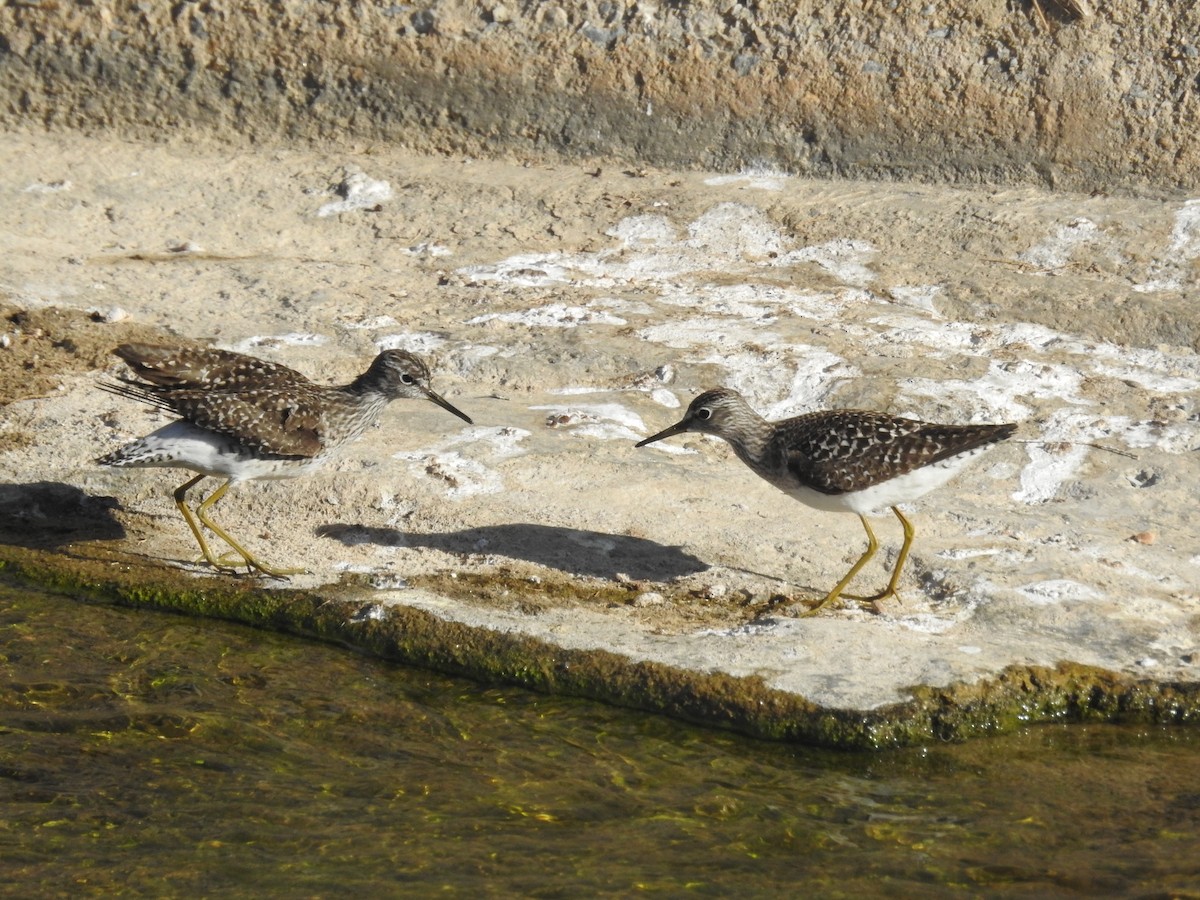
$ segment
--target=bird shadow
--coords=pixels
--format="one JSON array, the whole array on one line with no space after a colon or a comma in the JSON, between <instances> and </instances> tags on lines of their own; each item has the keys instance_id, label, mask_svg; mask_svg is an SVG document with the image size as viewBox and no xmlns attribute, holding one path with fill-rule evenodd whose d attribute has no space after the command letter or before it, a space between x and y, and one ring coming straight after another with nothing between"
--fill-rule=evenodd
<instances>
[{"instance_id":1,"label":"bird shadow","mask_svg":"<svg viewBox=\"0 0 1200 900\"><path fill-rule=\"evenodd\" d=\"M317 528L317 535L336 539L347 545L370 543L388 546L422 547L455 554L488 554L523 560L577 575L613 579L619 574L635 580L667 581L706 570L707 564L676 546L667 546L648 539L538 524L518 523L470 528L448 533L407 533L398 529L336 523Z\"/></svg>"},{"instance_id":2,"label":"bird shadow","mask_svg":"<svg viewBox=\"0 0 1200 900\"><path fill-rule=\"evenodd\" d=\"M0 543L34 549L52 549L80 541L121 539L126 531L113 515L118 506L115 498L93 496L71 485L45 481L26 484L0 483Z\"/></svg>"}]
</instances>

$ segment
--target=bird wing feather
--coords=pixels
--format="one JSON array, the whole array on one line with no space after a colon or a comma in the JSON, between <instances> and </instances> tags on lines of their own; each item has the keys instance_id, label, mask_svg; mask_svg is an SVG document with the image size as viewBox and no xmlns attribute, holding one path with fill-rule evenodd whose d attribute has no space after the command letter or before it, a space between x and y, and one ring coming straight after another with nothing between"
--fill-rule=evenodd
<instances>
[{"instance_id":1,"label":"bird wing feather","mask_svg":"<svg viewBox=\"0 0 1200 900\"><path fill-rule=\"evenodd\" d=\"M317 393L311 384L306 387L295 384L289 388L263 388L242 392L220 392L126 382L122 384L101 383L102 389L176 414L198 426L234 439L254 452L284 457L309 458L316 456L323 448L324 421Z\"/></svg>"},{"instance_id":2,"label":"bird wing feather","mask_svg":"<svg viewBox=\"0 0 1200 900\"><path fill-rule=\"evenodd\" d=\"M133 343L118 346L115 352L139 378L156 386L186 389L206 389L235 390L250 383L257 385L294 386L312 384L305 376L286 366L238 353L212 348L185 348Z\"/></svg>"},{"instance_id":3,"label":"bird wing feather","mask_svg":"<svg viewBox=\"0 0 1200 900\"><path fill-rule=\"evenodd\" d=\"M815 489L828 494L839 494L872 486L1009 436L1013 432L1005 426L938 425L883 414L854 411L833 411L802 416L788 421L783 437L786 443L786 465L789 472Z\"/></svg>"}]
</instances>

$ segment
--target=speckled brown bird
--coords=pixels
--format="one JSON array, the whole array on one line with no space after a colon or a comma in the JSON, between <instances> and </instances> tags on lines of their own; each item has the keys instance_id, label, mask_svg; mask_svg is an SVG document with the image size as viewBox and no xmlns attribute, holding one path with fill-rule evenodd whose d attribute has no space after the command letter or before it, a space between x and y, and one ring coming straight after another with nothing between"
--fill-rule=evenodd
<instances>
[{"instance_id":1,"label":"speckled brown bird","mask_svg":"<svg viewBox=\"0 0 1200 900\"><path fill-rule=\"evenodd\" d=\"M740 459L757 474L793 498L817 510L857 513L870 542L866 551L810 614L816 613L837 601L846 587L876 552L878 544L867 517L889 507L903 525L904 540L887 587L871 597L845 596L874 603L894 595L913 540L914 528L898 507L946 483L972 460L1015 432L1016 424L944 425L860 410L820 411L776 422L766 421L734 390L719 388L695 397L682 421L638 443L638 447L684 432L710 433L727 441Z\"/></svg>"},{"instance_id":2,"label":"speckled brown bird","mask_svg":"<svg viewBox=\"0 0 1200 900\"><path fill-rule=\"evenodd\" d=\"M247 480L292 478L314 470L378 419L385 406L394 399L428 399L470 424L472 420L432 390L427 366L410 352L395 350L380 352L367 371L345 386L319 386L289 367L228 351L130 343L114 350L138 378L99 384L103 390L178 414L181 418L97 460L101 465L129 468L160 467L184 468L199 473L174 491L175 502L199 544L205 559L217 569L228 569L211 552L200 528L201 523L232 547L250 569L280 578L303 570L275 569L261 562L208 516L211 509L232 486ZM196 507L194 516L186 502L186 493L205 477L225 477L225 481Z\"/></svg>"}]
</instances>

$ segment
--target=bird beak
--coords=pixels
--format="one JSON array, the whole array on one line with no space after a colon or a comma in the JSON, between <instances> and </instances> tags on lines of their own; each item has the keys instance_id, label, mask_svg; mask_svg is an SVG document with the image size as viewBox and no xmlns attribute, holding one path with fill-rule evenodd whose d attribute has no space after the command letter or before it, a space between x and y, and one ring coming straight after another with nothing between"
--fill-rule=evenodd
<instances>
[{"instance_id":1,"label":"bird beak","mask_svg":"<svg viewBox=\"0 0 1200 900\"><path fill-rule=\"evenodd\" d=\"M451 404L441 396L432 390L426 390L425 392L428 399L432 402L453 414L469 424L473 424L472 419Z\"/></svg>"},{"instance_id":2,"label":"bird beak","mask_svg":"<svg viewBox=\"0 0 1200 900\"><path fill-rule=\"evenodd\" d=\"M641 447L654 442L688 431L689 420L685 419L635 444L635 447Z\"/></svg>"}]
</instances>

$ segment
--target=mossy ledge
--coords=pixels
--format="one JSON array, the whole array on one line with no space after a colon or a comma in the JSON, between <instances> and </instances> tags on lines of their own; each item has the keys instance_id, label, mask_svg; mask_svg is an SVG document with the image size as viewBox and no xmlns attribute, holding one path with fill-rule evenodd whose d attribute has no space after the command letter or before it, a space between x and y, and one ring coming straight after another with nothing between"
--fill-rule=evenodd
<instances>
[{"instance_id":1,"label":"mossy ledge","mask_svg":"<svg viewBox=\"0 0 1200 900\"><path fill-rule=\"evenodd\" d=\"M759 679L681 670L652 662L633 662L614 652L567 650L535 639L447 621L425 611L402 606L380 606L362 589L340 588L324 593L266 588L260 582L220 577L201 578L166 570L143 559L88 546L57 553L0 545L0 577L93 602L104 602L212 617L341 644L390 660L491 683L513 684L545 692L593 699L732 730L755 737L845 749L875 750L1004 733L1032 724L1054 722L1106 722L1154 725L1195 725L1200 722L1200 683L1174 683L1137 680L1088 666L1064 662L1054 667L1011 666L994 678L942 688L916 687L909 701L865 712L821 707L798 696L772 689Z\"/></svg>"}]
</instances>

